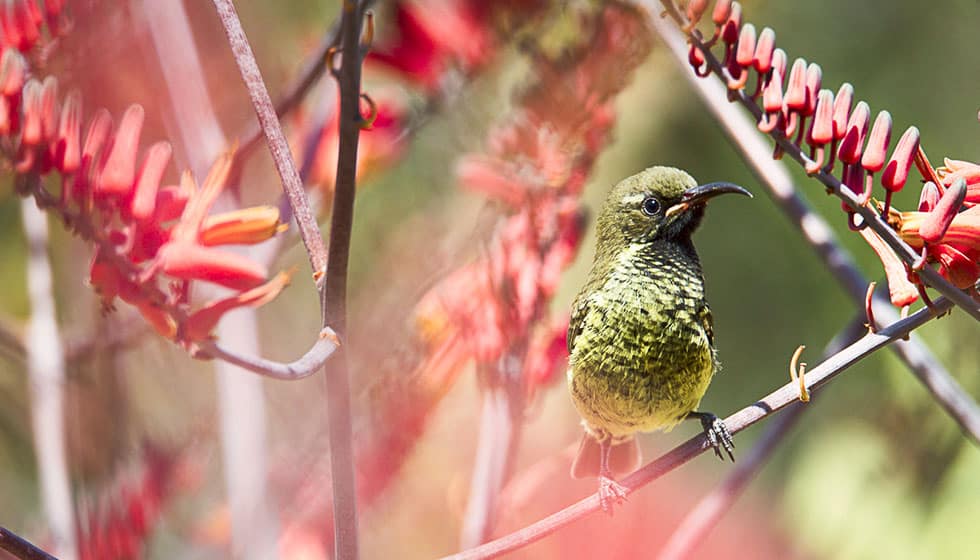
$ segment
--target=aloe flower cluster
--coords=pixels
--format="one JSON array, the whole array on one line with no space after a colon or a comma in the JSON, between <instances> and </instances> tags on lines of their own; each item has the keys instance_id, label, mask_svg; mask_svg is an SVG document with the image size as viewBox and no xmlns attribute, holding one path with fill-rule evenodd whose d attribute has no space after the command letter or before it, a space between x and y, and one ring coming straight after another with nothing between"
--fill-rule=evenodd
<instances>
[{"instance_id":1,"label":"aloe flower cluster","mask_svg":"<svg viewBox=\"0 0 980 560\"><path fill-rule=\"evenodd\" d=\"M567 318L547 319L547 307L558 286L561 272L573 261L585 229L584 211L579 198L599 152L607 145L615 119L612 101L625 86L633 70L649 51L649 35L643 16L629 5L610 2L594 14L593 36L585 38L564 60L553 60L545 56L533 56L531 73L539 79L518 97L514 117L492 130L485 153L465 155L456 166L459 184L496 202L503 215L490 240L488 254L450 274L424 297L416 309L416 319L433 355L444 355L446 348L454 348L453 357L495 371L503 358L517 358L521 376L529 391L554 379L565 357L564 346Z\"/></svg>"},{"instance_id":2,"label":"aloe flower cluster","mask_svg":"<svg viewBox=\"0 0 980 560\"><path fill-rule=\"evenodd\" d=\"M76 91L60 98L57 80L51 76L41 81L32 77L29 61L18 49L30 49L41 37L38 32L39 5L32 1L8 2L0 20L6 42L0 60L0 135L5 139L5 155L10 158L20 194L33 196L39 206L59 214L70 231L92 243L95 251L88 280L101 296L105 310L112 309L117 298L134 306L161 335L193 350L194 342L206 340L224 312L243 305L258 306L275 297L288 282L288 275L282 273L269 280L265 265L220 247L230 245L252 244L264 241L283 229L275 207L256 207L214 215L208 213L228 178L231 154L221 156L200 188L188 172L174 185L164 182L172 153L171 144L161 141L141 150L140 141L145 111L138 105L131 105L117 122L102 108L86 119L81 97ZM191 305L193 281L207 282L228 288L234 292L226 297ZM46 3L47 21L57 21L61 3ZM61 191L48 189L55 181L42 178L58 175Z\"/></svg>"},{"instance_id":3,"label":"aloe flower cluster","mask_svg":"<svg viewBox=\"0 0 980 560\"><path fill-rule=\"evenodd\" d=\"M980 199L980 165L948 160L946 168L933 169L920 145L920 131L911 125L893 145L893 121L888 111L881 110L873 117L869 103L856 99L853 87L846 82L835 91L823 87L821 66L799 58L791 60L784 50L776 46L775 32L768 27L758 31L753 24L743 22L742 7L738 1L717 0L712 7L707 0L692 0L686 4L685 14L689 23L684 30L692 36L688 59L698 77L713 73L701 48L717 49L722 68L720 75L729 89L731 100L742 95L760 109L759 130L778 138L785 138L801 149L808 175L827 174L836 177L860 207L872 204L910 246L922 252L917 264L906 267L880 237L860 222L850 201L841 203L852 229L859 230L884 263L892 301L895 306L907 306L926 294L914 270L934 263L943 276L959 287L972 289L980 276L980 225L972 208ZM906 185L913 164L926 181L921 193L919 208L914 212L900 212L892 207L892 196ZM709 13L713 31L706 41L694 27ZM876 175L884 193L883 203L873 199ZM781 148L777 145L774 157L782 156ZM969 185L978 185L971 194Z\"/></svg>"}]
</instances>

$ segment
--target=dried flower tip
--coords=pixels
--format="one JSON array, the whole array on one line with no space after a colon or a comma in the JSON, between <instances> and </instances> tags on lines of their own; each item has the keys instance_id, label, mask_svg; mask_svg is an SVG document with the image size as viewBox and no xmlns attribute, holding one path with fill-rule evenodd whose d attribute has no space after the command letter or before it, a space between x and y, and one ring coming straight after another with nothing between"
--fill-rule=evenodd
<instances>
[{"instance_id":1,"label":"dried flower tip","mask_svg":"<svg viewBox=\"0 0 980 560\"><path fill-rule=\"evenodd\" d=\"M865 308L867 321L866 326L871 333L877 332L877 323L874 314L873 304L874 298L874 293L876 286L876 282L870 282L867 289L865 299Z\"/></svg>"},{"instance_id":2,"label":"dried flower tip","mask_svg":"<svg viewBox=\"0 0 980 560\"><path fill-rule=\"evenodd\" d=\"M145 222L152 219L155 213L157 197L161 181L172 154L170 142L162 141L151 146L143 160L133 193L132 200L130 204L130 215L138 222Z\"/></svg>"},{"instance_id":3,"label":"dried flower tip","mask_svg":"<svg viewBox=\"0 0 980 560\"><path fill-rule=\"evenodd\" d=\"M760 75L768 73L772 67L775 45L775 32L770 28L766 26L759 35L756 44L756 51L755 49L753 64L756 70Z\"/></svg>"},{"instance_id":4,"label":"dried flower tip","mask_svg":"<svg viewBox=\"0 0 980 560\"><path fill-rule=\"evenodd\" d=\"M799 362L806 345L800 345L793 354L790 361L789 368L790 377L793 382L798 382L799 386L799 395L798 397L801 402L809 402L810 395L805 383L805 377L806 363Z\"/></svg>"},{"instance_id":5,"label":"dried flower tip","mask_svg":"<svg viewBox=\"0 0 980 560\"><path fill-rule=\"evenodd\" d=\"M130 193L134 185L136 160L144 117L144 109L139 105L131 105L123 115L115 134L110 153L101 171L96 189L101 193L124 196Z\"/></svg>"},{"instance_id":6,"label":"dried flower tip","mask_svg":"<svg viewBox=\"0 0 980 560\"><path fill-rule=\"evenodd\" d=\"M838 156L840 160L848 164L855 164L859 162L863 151L864 140L867 135L870 118L870 108L866 102L860 101L856 106L849 119L847 125L846 132L840 144L838 152Z\"/></svg>"},{"instance_id":7,"label":"dried flower tip","mask_svg":"<svg viewBox=\"0 0 980 560\"><path fill-rule=\"evenodd\" d=\"M907 129L898 142L886 167L881 177L882 186L889 191L896 192L902 189L907 180L909 171L918 151L920 135L918 129L913 126Z\"/></svg>"},{"instance_id":8,"label":"dried flower tip","mask_svg":"<svg viewBox=\"0 0 980 560\"><path fill-rule=\"evenodd\" d=\"M838 140L843 139L846 133L848 120L850 116L854 93L853 86L848 83L843 83L839 89L835 99L833 114L834 135L834 139Z\"/></svg>"},{"instance_id":9,"label":"dried flower tip","mask_svg":"<svg viewBox=\"0 0 980 560\"><path fill-rule=\"evenodd\" d=\"M76 90L69 93L63 105L59 126L55 151L54 164L63 174L71 174L78 170L81 162L81 135L82 103L80 93Z\"/></svg>"},{"instance_id":10,"label":"dried flower tip","mask_svg":"<svg viewBox=\"0 0 980 560\"><path fill-rule=\"evenodd\" d=\"M884 166L887 155L887 149L891 138L892 120L890 113L887 111L880 111L876 118L869 137L868 141L861 159L861 165L870 173L879 172Z\"/></svg>"},{"instance_id":11,"label":"dried flower tip","mask_svg":"<svg viewBox=\"0 0 980 560\"><path fill-rule=\"evenodd\" d=\"M930 181L924 184L920 196L918 207L918 212L930 212L936 207L941 197L939 190L936 184Z\"/></svg>"},{"instance_id":12,"label":"dried flower tip","mask_svg":"<svg viewBox=\"0 0 980 560\"><path fill-rule=\"evenodd\" d=\"M929 212L919 227L919 234L923 241L930 244L937 243L942 240L954 218L957 216L965 198L967 189L965 181L960 179L949 188L943 194L935 208Z\"/></svg>"}]
</instances>

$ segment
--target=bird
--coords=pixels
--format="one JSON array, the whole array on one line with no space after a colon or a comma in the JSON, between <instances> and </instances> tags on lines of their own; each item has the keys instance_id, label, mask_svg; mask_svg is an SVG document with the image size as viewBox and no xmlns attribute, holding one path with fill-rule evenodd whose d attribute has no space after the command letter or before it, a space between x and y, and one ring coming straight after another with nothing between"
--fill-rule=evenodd
<instances>
[{"instance_id":1,"label":"bird","mask_svg":"<svg viewBox=\"0 0 980 560\"><path fill-rule=\"evenodd\" d=\"M708 200L725 193L753 196L745 188L725 181L699 185L689 173L673 167L652 166L619 182L610 191L598 215L595 257L585 283L573 303L567 336L569 356L567 381L572 401L582 419L584 434L571 470L573 478L598 477L600 506L611 515L613 503L623 502L628 491L613 478L638 469L641 458L635 435L639 432L668 431L685 419L698 419L716 455L723 460L722 448L734 462L734 439L722 420L713 414L697 410L711 380L720 367L715 350L711 311L706 300L702 267L691 237L702 221Z\"/></svg>"}]
</instances>

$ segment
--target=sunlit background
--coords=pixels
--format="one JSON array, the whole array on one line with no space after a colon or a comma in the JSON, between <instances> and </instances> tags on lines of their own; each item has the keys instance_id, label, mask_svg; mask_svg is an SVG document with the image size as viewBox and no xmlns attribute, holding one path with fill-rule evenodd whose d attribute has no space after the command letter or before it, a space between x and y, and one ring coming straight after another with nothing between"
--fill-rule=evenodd
<instances>
[{"instance_id":1,"label":"sunlit background","mask_svg":"<svg viewBox=\"0 0 980 560\"><path fill-rule=\"evenodd\" d=\"M755 481L694 552L695 558L973 558L980 543L975 521L980 510L980 453L899 361L884 350L863 361L820 390ZM701 406L724 417L787 382L787 362L799 344L812 368L823 348L858 312L791 223L777 210L681 74L687 71L658 40L615 103L617 124L584 189L586 204L595 211L612 183L655 163L683 167L702 182L725 180L746 186L756 198L715 201L695 239L703 262L722 369ZM498 46L491 62L436 105L426 106L424 95L380 71L365 74L365 91L400 98L413 119L402 157L367 174L357 202L351 268L356 440L369 440L380 420L397 434L401 416L377 410L401 384L414 305L440 278L485 253L502 208L457 185L454 172L459 156L484 151L490 128L511 118L515 93L532 80L527 52L513 41ZM162 517L148 535L147 557L217 558L227 556L229 535L212 368L148 332L122 349L82 355L68 365L69 469L82 510L107 509L146 464L145 442L182 456L182 473L162 498ZM980 155L980 73L976 72L976 1L753 1L744 2L745 21L775 29L779 47L822 66L824 88L848 81L873 110L890 110L898 130L916 124L934 165L946 157L976 161ZM365 558L433 558L457 551L478 438L482 386L471 366L464 367L419 424L406 425L407 454L388 484L361 509L362 550ZM88 107L106 106L116 115L131 102L147 106L148 138L166 138L170 122L155 66L125 3L104 2L53 51L49 71L84 90ZM512 555L516 558L652 558L688 511L733 468L706 454L634 494L611 518L596 514ZM270 487L281 527L328 533L323 379L266 383L269 419ZM561 376L531 398L494 535L506 534L594 492L594 481L572 481L567 472L581 429ZM46 540L30 429L28 389L22 358L5 350L0 363L0 522L43 544ZM273 98L295 74L338 14L337 2L241 2L237 5ZM103 317L97 298L85 284L90 250L52 221L58 312L66 338L79 341L137 328L141 321L121 302L118 313ZM294 236L272 269L299 267L291 288L259 312L263 355L288 361L304 352L319 329L320 316L302 247ZM216 16L209 2L186 2L215 106L226 134L233 139L249 127L253 114ZM0 309L4 329L21 334L28 312L18 197L7 179L0 193L0 276L5 282ZM958 311L918 332L967 392L980 396L976 324ZM848 231L839 202L790 162L800 193L828 219L869 278L883 282L881 264L860 237ZM241 196L250 203L275 201L279 182L263 147L246 167ZM588 234L550 307L553 317L566 313L591 261L594 245L591 220ZM654 458L698 432L695 423L640 438L646 458ZM547 28L588 2L570 1L532 23ZM378 2L377 42L395 32L387 2ZM736 456L747 453L765 424L738 433ZM895 198L898 208L912 209L919 189L907 189ZM310 96L333 96L334 83L326 78ZM284 119L293 131L315 103L308 103L299 117ZM522 30L521 41L546 32Z\"/></svg>"}]
</instances>

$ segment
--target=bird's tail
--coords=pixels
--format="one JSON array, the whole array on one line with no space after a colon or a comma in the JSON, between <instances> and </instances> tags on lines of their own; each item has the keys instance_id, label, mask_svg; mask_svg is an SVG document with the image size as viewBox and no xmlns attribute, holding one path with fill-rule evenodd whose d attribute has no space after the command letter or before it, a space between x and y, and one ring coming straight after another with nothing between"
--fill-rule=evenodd
<instances>
[{"instance_id":1,"label":"bird's tail","mask_svg":"<svg viewBox=\"0 0 980 560\"><path fill-rule=\"evenodd\" d=\"M613 442L609 452L608 465L613 475L617 477L633 472L640 466L642 458L636 437L631 435L624 439ZM576 456L572 465L571 476L576 479L599 476L601 457L601 447L598 441L588 433L584 433Z\"/></svg>"}]
</instances>

